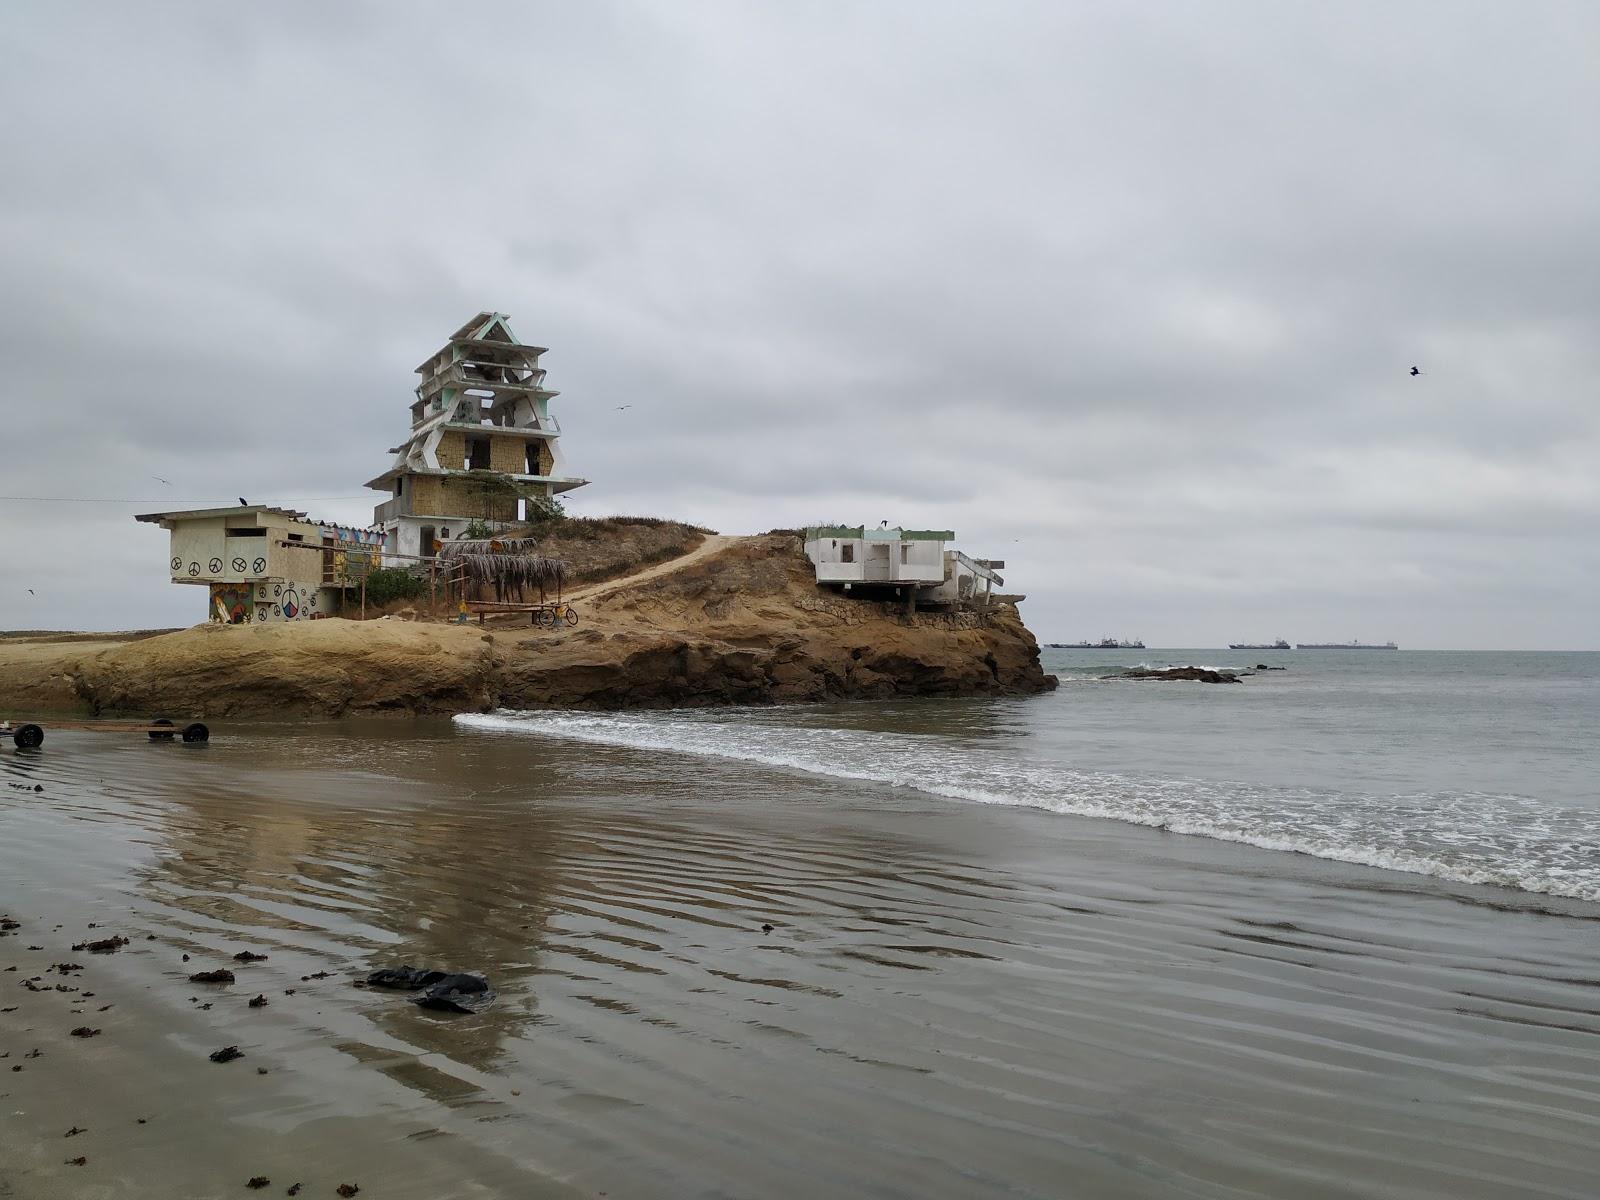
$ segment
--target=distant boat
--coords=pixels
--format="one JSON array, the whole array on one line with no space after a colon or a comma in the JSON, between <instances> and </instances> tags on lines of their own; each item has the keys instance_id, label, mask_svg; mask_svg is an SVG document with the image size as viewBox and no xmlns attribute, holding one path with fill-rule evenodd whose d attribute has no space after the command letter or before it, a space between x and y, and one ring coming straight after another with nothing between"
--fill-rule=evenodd
<instances>
[{"instance_id":1,"label":"distant boat","mask_svg":"<svg viewBox=\"0 0 1600 1200\"><path fill-rule=\"evenodd\" d=\"M1397 644L1392 641L1381 644L1371 644L1353 641L1345 643L1297 643L1296 649L1326 649L1349 650L1398 650Z\"/></svg>"},{"instance_id":2,"label":"distant boat","mask_svg":"<svg viewBox=\"0 0 1600 1200\"><path fill-rule=\"evenodd\" d=\"M1245 649L1264 650L1268 649L1286 650L1291 648L1290 643L1280 638L1271 643L1230 643L1228 649Z\"/></svg>"},{"instance_id":3,"label":"distant boat","mask_svg":"<svg viewBox=\"0 0 1600 1200\"><path fill-rule=\"evenodd\" d=\"M1086 640L1073 643L1046 643L1044 647L1052 649L1144 649L1146 645L1140 640L1127 641L1108 637L1097 642Z\"/></svg>"}]
</instances>

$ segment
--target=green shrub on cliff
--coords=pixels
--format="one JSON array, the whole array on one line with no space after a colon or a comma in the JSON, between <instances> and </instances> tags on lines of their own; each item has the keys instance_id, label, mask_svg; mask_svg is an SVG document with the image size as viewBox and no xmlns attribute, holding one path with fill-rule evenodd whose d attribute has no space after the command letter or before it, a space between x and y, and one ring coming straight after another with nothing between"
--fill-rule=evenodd
<instances>
[{"instance_id":1,"label":"green shrub on cliff","mask_svg":"<svg viewBox=\"0 0 1600 1200\"><path fill-rule=\"evenodd\" d=\"M416 598L427 590L426 583L419 577L406 570L397 568L382 568L369 573L366 580L366 598L368 604L381 606L395 600Z\"/></svg>"},{"instance_id":2,"label":"green shrub on cliff","mask_svg":"<svg viewBox=\"0 0 1600 1200\"><path fill-rule=\"evenodd\" d=\"M538 525L562 519L565 515L564 505L558 498L545 496L527 498L525 511L528 523Z\"/></svg>"}]
</instances>

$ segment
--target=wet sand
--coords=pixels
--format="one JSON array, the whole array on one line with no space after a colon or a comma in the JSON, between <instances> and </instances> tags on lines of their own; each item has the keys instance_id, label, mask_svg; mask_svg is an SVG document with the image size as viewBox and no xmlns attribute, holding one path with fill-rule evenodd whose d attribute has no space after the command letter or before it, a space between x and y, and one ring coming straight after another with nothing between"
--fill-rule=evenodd
<instances>
[{"instance_id":1,"label":"wet sand","mask_svg":"<svg viewBox=\"0 0 1600 1200\"><path fill-rule=\"evenodd\" d=\"M463 732L442 721L222 728L203 748L59 732L37 753L0 752L0 911L20 924L1 944L0 1078L0 1196L137 1196L332 1195L339 1182L359 1183L362 1196L596 1196L1593 1197L1600 1166L1600 912L1595 906L1412 877L1094 820L946 802L909 792L673 755ZM494 1007L473 1017L425 1014L397 995L352 987L369 970L402 962L486 972L500 992ZM70 951L73 943L111 935L130 943L110 956ZM234 985L189 984L193 970L230 967ZM233 1043L246 1057L216 1065L206 1055Z\"/></svg>"}]
</instances>

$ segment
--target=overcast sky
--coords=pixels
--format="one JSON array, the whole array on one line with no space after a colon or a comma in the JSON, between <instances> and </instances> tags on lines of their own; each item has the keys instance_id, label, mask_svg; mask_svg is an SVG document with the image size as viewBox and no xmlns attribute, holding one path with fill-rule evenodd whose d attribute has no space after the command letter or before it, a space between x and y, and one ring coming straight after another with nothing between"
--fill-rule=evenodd
<instances>
[{"instance_id":1,"label":"overcast sky","mask_svg":"<svg viewBox=\"0 0 1600 1200\"><path fill-rule=\"evenodd\" d=\"M594 482L568 497L573 512L667 514L737 533L822 521L954 528L969 553L1001 558L1041 641L1138 634L1153 646L1209 646L1236 639L1391 639L1416 648L1600 648L1600 4L1578 3L865 3L83 4L55 0L0 9L0 436L6 496L73 497L74 503L5 500L0 628L124 628L200 621L205 592L167 583L165 534L130 514L244 497L365 524L379 495L362 491L406 432L414 368L477 310L501 310L545 355L570 469Z\"/></svg>"}]
</instances>

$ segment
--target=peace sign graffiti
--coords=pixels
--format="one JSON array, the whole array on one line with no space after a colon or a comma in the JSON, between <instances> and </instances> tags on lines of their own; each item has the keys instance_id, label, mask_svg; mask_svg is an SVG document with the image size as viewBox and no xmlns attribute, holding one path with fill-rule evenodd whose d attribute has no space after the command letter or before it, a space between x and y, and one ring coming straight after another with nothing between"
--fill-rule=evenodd
<instances>
[{"instance_id":1,"label":"peace sign graffiti","mask_svg":"<svg viewBox=\"0 0 1600 1200\"><path fill-rule=\"evenodd\" d=\"M183 565L181 558L175 556L171 561L171 569L173 572L177 572L181 570Z\"/></svg>"},{"instance_id":2,"label":"peace sign graffiti","mask_svg":"<svg viewBox=\"0 0 1600 1200\"><path fill-rule=\"evenodd\" d=\"M198 562L191 562L188 567L188 571L187 572L190 577L198 577L200 570Z\"/></svg>"},{"instance_id":3,"label":"peace sign graffiti","mask_svg":"<svg viewBox=\"0 0 1600 1200\"><path fill-rule=\"evenodd\" d=\"M247 563L243 557L234 557L231 564L233 572L242 573L246 570Z\"/></svg>"},{"instance_id":4,"label":"peace sign graffiti","mask_svg":"<svg viewBox=\"0 0 1600 1200\"><path fill-rule=\"evenodd\" d=\"M252 564L252 568L253 572L258 574L264 571L266 565L266 561L264 557L257 557Z\"/></svg>"},{"instance_id":5,"label":"peace sign graffiti","mask_svg":"<svg viewBox=\"0 0 1600 1200\"><path fill-rule=\"evenodd\" d=\"M222 570L222 561L219 557L214 557L209 560L208 569L211 574L220 574Z\"/></svg>"}]
</instances>

